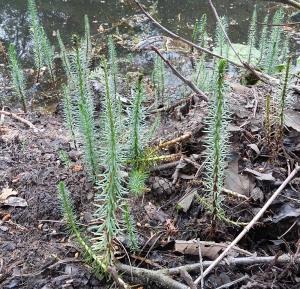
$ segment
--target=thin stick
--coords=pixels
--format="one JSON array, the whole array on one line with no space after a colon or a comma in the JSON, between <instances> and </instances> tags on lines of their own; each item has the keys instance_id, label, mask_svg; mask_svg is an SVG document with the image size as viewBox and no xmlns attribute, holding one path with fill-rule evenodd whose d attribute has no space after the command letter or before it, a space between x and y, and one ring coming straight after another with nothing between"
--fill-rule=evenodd
<instances>
[{"instance_id":1,"label":"thin stick","mask_svg":"<svg viewBox=\"0 0 300 289\"><path fill-rule=\"evenodd\" d=\"M271 197L265 204L252 220L243 230L231 243L219 256L216 260L214 260L212 264L204 271L203 276L199 276L195 281L194 283L197 284L201 281L201 278L203 278L209 274L212 270L227 254L250 230L262 216L276 198L282 191L286 186L294 177L298 172L300 170L300 166L297 164L295 168L282 184L273 194Z\"/></svg>"},{"instance_id":2,"label":"thin stick","mask_svg":"<svg viewBox=\"0 0 300 289\"><path fill-rule=\"evenodd\" d=\"M180 79L194 91L197 95L201 96L204 100L208 101L208 97L203 91L198 88L197 87L194 83L183 76L160 52L155 46L151 46L151 48L165 63L179 79Z\"/></svg>"},{"instance_id":3,"label":"thin stick","mask_svg":"<svg viewBox=\"0 0 300 289\"><path fill-rule=\"evenodd\" d=\"M206 53L212 56L220 59L224 59L236 67L245 68L245 65L242 65L239 63L224 57L213 52L194 43L180 36L169 30L163 26L150 15L143 7L139 2L138 0L134 0L134 1L139 8L143 13L146 16L152 21L154 25L155 25L173 38L177 40L181 41L192 47L193 47L198 50ZM279 84L278 80L266 74L256 71L257 75L264 78L270 82L277 84ZM249 70L251 68L247 67L248 71Z\"/></svg>"},{"instance_id":4,"label":"thin stick","mask_svg":"<svg viewBox=\"0 0 300 289\"><path fill-rule=\"evenodd\" d=\"M228 266L239 266L243 265L245 266L252 265L267 264L274 263L275 260L277 264L284 264L292 262L295 262L296 264L300 264L300 256L296 257L287 255L283 255L281 256L270 256L258 257L254 256L248 257L232 257L226 258L226 261L222 261L217 265ZM205 268L209 267L214 261L203 261L203 263L198 263L186 265L168 269L161 269L157 271L164 274L175 275L180 274L180 270L184 269L189 272L199 270L202 266Z\"/></svg>"},{"instance_id":5,"label":"thin stick","mask_svg":"<svg viewBox=\"0 0 300 289\"><path fill-rule=\"evenodd\" d=\"M31 128L31 129L36 130L37 130L35 126L29 121L25 119L20 117L16 114L9 112L1 110L0 113L0 115L3 115L8 116L21 122L25 124Z\"/></svg>"},{"instance_id":6,"label":"thin stick","mask_svg":"<svg viewBox=\"0 0 300 289\"><path fill-rule=\"evenodd\" d=\"M169 141L164 142L158 145L158 146L156 147L160 149L169 147L183 141L188 139L192 137L192 133L190 132L188 132L180 136Z\"/></svg>"}]
</instances>

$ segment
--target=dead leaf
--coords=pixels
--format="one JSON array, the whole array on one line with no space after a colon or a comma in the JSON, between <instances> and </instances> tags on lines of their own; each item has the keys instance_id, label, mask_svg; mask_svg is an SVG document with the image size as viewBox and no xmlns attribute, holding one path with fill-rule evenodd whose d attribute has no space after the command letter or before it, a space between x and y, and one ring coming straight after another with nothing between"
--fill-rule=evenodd
<instances>
[{"instance_id":1,"label":"dead leaf","mask_svg":"<svg viewBox=\"0 0 300 289\"><path fill-rule=\"evenodd\" d=\"M218 243L205 241L189 240L191 241L177 240L175 242L175 251L181 253L185 255L193 255L198 256L199 254L199 243L200 245L202 258L203 256L212 260L216 259L228 246L228 244L226 243ZM228 254L233 257L237 257L239 254L248 255L252 255L249 252L239 248L240 247L235 246Z\"/></svg>"},{"instance_id":2,"label":"dead leaf","mask_svg":"<svg viewBox=\"0 0 300 289\"><path fill-rule=\"evenodd\" d=\"M255 187L251 192L251 197L254 201L258 201L262 202L264 199L264 195L262 191L259 187Z\"/></svg>"},{"instance_id":3,"label":"dead leaf","mask_svg":"<svg viewBox=\"0 0 300 289\"><path fill-rule=\"evenodd\" d=\"M75 172L79 172L83 170L83 168L81 164L74 164L74 166L72 166L72 171Z\"/></svg>"},{"instance_id":4,"label":"dead leaf","mask_svg":"<svg viewBox=\"0 0 300 289\"><path fill-rule=\"evenodd\" d=\"M27 202L23 198L17 197L10 197L7 199L3 202L2 201L3 205L15 207L26 207L28 206Z\"/></svg>"},{"instance_id":5,"label":"dead leaf","mask_svg":"<svg viewBox=\"0 0 300 289\"><path fill-rule=\"evenodd\" d=\"M229 163L228 167L225 171L225 176L224 187L229 190L232 191L239 193L246 196L250 196L250 192L252 191L255 186L255 184L252 178L247 175L242 175L238 173L238 161L239 157L233 161Z\"/></svg>"},{"instance_id":6,"label":"dead leaf","mask_svg":"<svg viewBox=\"0 0 300 289\"><path fill-rule=\"evenodd\" d=\"M170 217L165 213L162 211L157 209L155 205L153 205L150 201L144 208L148 216L151 220L155 220L160 222L163 223Z\"/></svg>"},{"instance_id":7,"label":"dead leaf","mask_svg":"<svg viewBox=\"0 0 300 289\"><path fill-rule=\"evenodd\" d=\"M257 145L255 144L249 144L248 146L254 151L255 151L257 155L260 155L260 151Z\"/></svg>"},{"instance_id":8,"label":"dead leaf","mask_svg":"<svg viewBox=\"0 0 300 289\"><path fill-rule=\"evenodd\" d=\"M180 210L181 210L186 213L189 209L193 201L194 197L196 193L195 191L191 191L193 192L188 193L184 196L183 197L177 204L177 209Z\"/></svg>"},{"instance_id":9,"label":"dead leaf","mask_svg":"<svg viewBox=\"0 0 300 289\"><path fill-rule=\"evenodd\" d=\"M278 213L273 218L273 222L276 223L277 223L287 218L293 217L297 217L296 218L300 216L300 208L296 208L292 206L289 204L284 204L280 209Z\"/></svg>"},{"instance_id":10,"label":"dead leaf","mask_svg":"<svg viewBox=\"0 0 300 289\"><path fill-rule=\"evenodd\" d=\"M296 111L291 110L287 110L285 113L285 119L284 121L286 126L290 127L294 129L299 132L300 132L300 113Z\"/></svg>"},{"instance_id":11,"label":"dead leaf","mask_svg":"<svg viewBox=\"0 0 300 289\"><path fill-rule=\"evenodd\" d=\"M1 193L0 196L0 202L1 202L5 201L8 197L17 195L18 193L17 191L10 189L12 188L6 187L8 188L3 188Z\"/></svg>"},{"instance_id":12,"label":"dead leaf","mask_svg":"<svg viewBox=\"0 0 300 289\"><path fill-rule=\"evenodd\" d=\"M258 180L267 181L275 181L275 179L272 175L272 173L261 173L257 171L247 168L243 171L253 174Z\"/></svg>"},{"instance_id":13,"label":"dead leaf","mask_svg":"<svg viewBox=\"0 0 300 289\"><path fill-rule=\"evenodd\" d=\"M173 223L172 219L166 219L165 225L168 233L169 235L173 235L177 233L178 231L178 230L174 225L174 221Z\"/></svg>"}]
</instances>

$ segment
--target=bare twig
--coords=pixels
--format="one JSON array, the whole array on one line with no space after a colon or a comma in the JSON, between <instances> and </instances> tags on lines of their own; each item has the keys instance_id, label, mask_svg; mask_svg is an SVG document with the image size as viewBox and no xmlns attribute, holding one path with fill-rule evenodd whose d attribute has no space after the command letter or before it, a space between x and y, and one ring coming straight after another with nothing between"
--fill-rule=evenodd
<instances>
[{"instance_id":1,"label":"bare twig","mask_svg":"<svg viewBox=\"0 0 300 289\"><path fill-rule=\"evenodd\" d=\"M37 130L35 126L29 121L21 117L16 114L9 112L1 110L0 113L0 115L3 115L8 116L14 119L18 120L18 121L23 123L30 127L31 129L36 130Z\"/></svg>"},{"instance_id":2,"label":"bare twig","mask_svg":"<svg viewBox=\"0 0 300 289\"><path fill-rule=\"evenodd\" d=\"M158 145L159 150L160 149L169 147L183 141L188 139L192 137L192 133L190 132L188 132L176 138L169 141L164 142Z\"/></svg>"},{"instance_id":3,"label":"bare twig","mask_svg":"<svg viewBox=\"0 0 300 289\"><path fill-rule=\"evenodd\" d=\"M199 283L201 279L208 275L212 270L227 254L249 231L257 222L262 216L276 198L282 191L286 186L294 177L298 172L300 170L300 166L297 164L295 168L282 184L273 194L271 197L265 204L252 220L243 230L231 243L219 256L216 260L214 260L212 264L204 271L203 276L199 276L195 281L195 285Z\"/></svg>"},{"instance_id":4,"label":"bare twig","mask_svg":"<svg viewBox=\"0 0 300 289\"><path fill-rule=\"evenodd\" d=\"M217 265L228 266L232 266L251 265L268 264L272 263L276 260L276 264L284 264L292 262L295 262L296 264L300 264L300 255L296 259L292 256L286 255L280 256L274 256L258 257L254 256L248 257L230 257L226 258L226 261L222 261ZM202 264L198 263L180 266L175 268L165 269L161 269L156 271L165 274L172 275L176 275L180 274L180 270L183 269L189 272L197 271L202 267L207 268L216 261L203 261Z\"/></svg>"},{"instance_id":5,"label":"bare twig","mask_svg":"<svg viewBox=\"0 0 300 289\"><path fill-rule=\"evenodd\" d=\"M191 81L186 78L171 64L169 60L167 60L155 46L151 46L151 50L153 50L165 63L179 79L180 79L194 91L198 96L203 98L204 100L208 101L208 96L201 90Z\"/></svg>"},{"instance_id":6,"label":"bare twig","mask_svg":"<svg viewBox=\"0 0 300 289\"><path fill-rule=\"evenodd\" d=\"M220 59L224 59L236 67L245 68L245 65L243 65L239 63L224 57L211 51L192 42L180 36L169 30L163 26L150 15L143 7L139 2L138 0L134 0L134 1L139 8L143 13L146 16L159 28L162 30L174 39L181 41L192 47L193 47L198 50L206 53L212 56ZM279 81L271 76L255 70L256 74L257 75L267 80L272 83L279 84ZM253 68L247 67L247 69L252 71Z\"/></svg>"}]
</instances>

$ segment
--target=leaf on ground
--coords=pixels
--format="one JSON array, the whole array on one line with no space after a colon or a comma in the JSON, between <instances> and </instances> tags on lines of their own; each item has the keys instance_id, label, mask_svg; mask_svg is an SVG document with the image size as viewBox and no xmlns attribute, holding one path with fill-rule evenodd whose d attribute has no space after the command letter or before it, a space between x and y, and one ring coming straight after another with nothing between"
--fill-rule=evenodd
<instances>
[{"instance_id":1,"label":"leaf on ground","mask_svg":"<svg viewBox=\"0 0 300 289\"><path fill-rule=\"evenodd\" d=\"M186 213L189 209L193 201L194 197L196 193L197 192L193 191L188 193L177 203L177 206L176 206L178 210L181 210Z\"/></svg>"},{"instance_id":2,"label":"leaf on ground","mask_svg":"<svg viewBox=\"0 0 300 289\"><path fill-rule=\"evenodd\" d=\"M0 202L1 202L5 201L8 197L17 195L18 193L17 191L10 189L12 188L7 187L5 188L3 188L0 195Z\"/></svg>"},{"instance_id":3,"label":"leaf on ground","mask_svg":"<svg viewBox=\"0 0 300 289\"><path fill-rule=\"evenodd\" d=\"M175 243L175 251L181 253L185 255L190 255L199 256L199 243L200 245L202 258L203 256L212 260L216 259L219 255L223 251L228 247L228 243L219 243L204 241L191 240L187 241L183 240L176 240ZM252 254L236 246L230 251L228 252L229 256L236 257L241 254L244 255L250 255Z\"/></svg>"},{"instance_id":4,"label":"leaf on ground","mask_svg":"<svg viewBox=\"0 0 300 289\"><path fill-rule=\"evenodd\" d=\"M300 132L300 113L296 111L291 110L287 110L285 113L285 125L294 129L299 132Z\"/></svg>"},{"instance_id":5,"label":"leaf on ground","mask_svg":"<svg viewBox=\"0 0 300 289\"><path fill-rule=\"evenodd\" d=\"M297 217L296 218L300 216L300 208L296 208L292 206L289 204L284 204L280 209L278 213L275 216L274 214L273 221L275 223L277 223L287 218L293 217Z\"/></svg>"},{"instance_id":6,"label":"leaf on ground","mask_svg":"<svg viewBox=\"0 0 300 289\"><path fill-rule=\"evenodd\" d=\"M27 202L23 198L17 197L10 197L1 203L3 203L3 205L15 207L26 207L28 206Z\"/></svg>"},{"instance_id":7,"label":"leaf on ground","mask_svg":"<svg viewBox=\"0 0 300 289\"><path fill-rule=\"evenodd\" d=\"M251 198L255 201L257 201L262 202L264 199L264 195L262 191L259 187L255 187L251 192Z\"/></svg>"},{"instance_id":8,"label":"leaf on ground","mask_svg":"<svg viewBox=\"0 0 300 289\"><path fill-rule=\"evenodd\" d=\"M247 175L242 175L238 173L238 159L235 160L229 163L228 167L225 171L225 174L224 187L229 190L245 195L249 197L251 192L254 188L255 184L252 178Z\"/></svg>"},{"instance_id":9,"label":"leaf on ground","mask_svg":"<svg viewBox=\"0 0 300 289\"><path fill-rule=\"evenodd\" d=\"M244 171L249 173L255 176L258 180L267 181L275 181L275 179L272 175L272 173L261 173L257 171L247 168Z\"/></svg>"},{"instance_id":10,"label":"leaf on ground","mask_svg":"<svg viewBox=\"0 0 300 289\"><path fill-rule=\"evenodd\" d=\"M260 155L260 151L257 145L255 144L249 144L248 146L254 151L255 151L257 155Z\"/></svg>"},{"instance_id":11,"label":"leaf on ground","mask_svg":"<svg viewBox=\"0 0 300 289\"><path fill-rule=\"evenodd\" d=\"M157 209L157 207L150 202L144 208L148 216L151 220L160 221L158 222L164 223L169 217L168 215L161 210Z\"/></svg>"}]
</instances>

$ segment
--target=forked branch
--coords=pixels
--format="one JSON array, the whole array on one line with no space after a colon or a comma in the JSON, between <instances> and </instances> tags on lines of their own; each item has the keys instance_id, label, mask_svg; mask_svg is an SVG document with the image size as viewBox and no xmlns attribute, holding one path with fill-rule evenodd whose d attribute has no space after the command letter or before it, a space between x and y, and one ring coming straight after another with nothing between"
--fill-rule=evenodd
<instances>
[{"instance_id":1,"label":"forked branch","mask_svg":"<svg viewBox=\"0 0 300 289\"><path fill-rule=\"evenodd\" d=\"M232 60L226 58L209 50L194 43L180 36L169 30L163 26L148 13L139 2L138 0L134 0L134 1L139 8L146 17L152 21L154 25L155 25L166 33L171 37L174 39L181 41L192 47L193 47L198 50L206 53L210 55L219 59L224 59L228 61L228 63L229 63L237 67L244 68L245 68L253 73L253 69L255 71L256 75L262 78L271 83L275 84L279 84L279 81L275 78L269 75L256 70L253 68L247 63L241 64Z\"/></svg>"}]
</instances>

